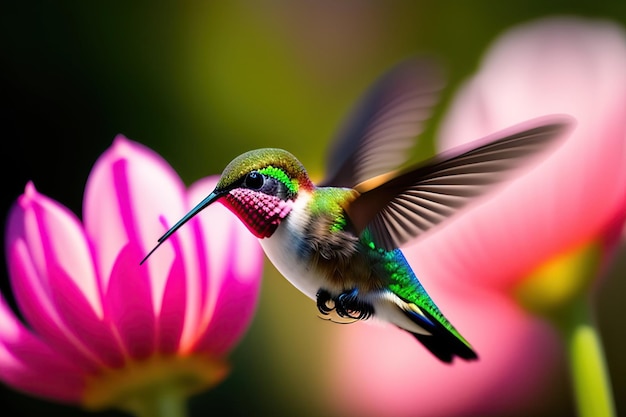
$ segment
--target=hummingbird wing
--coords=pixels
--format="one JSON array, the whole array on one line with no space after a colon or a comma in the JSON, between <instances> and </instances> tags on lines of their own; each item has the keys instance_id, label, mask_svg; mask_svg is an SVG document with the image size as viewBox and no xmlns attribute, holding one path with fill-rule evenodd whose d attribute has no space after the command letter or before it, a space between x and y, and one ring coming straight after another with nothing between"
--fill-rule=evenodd
<instances>
[{"instance_id":1,"label":"hummingbird wing","mask_svg":"<svg viewBox=\"0 0 626 417\"><path fill-rule=\"evenodd\" d=\"M396 168L406 161L409 155L408 151L415 143L415 137L422 132L424 123L430 116L433 108L444 85L439 69L432 60L413 58L402 62L380 78L366 93L353 110L337 137L331 142L326 163L327 174L319 186L351 187L368 179Z\"/></svg>"},{"instance_id":2,"label":"hummingbird wing","mask_svg":"<svg viewBox=\"0 0 626 417\"><path fill-rule=\"evenodd\" d=\"M574 121L568 116L549 116L526 122L482 139L441 154L422 164L399 173L391 173L374 178L354 187L362 194L345 209L359 234L367 227L375 243L386 250L394 249L411 239L425 232L454 214L475 197L484 193L505 178L505 174L551 146Z\"/></svg>"}]
</instances>

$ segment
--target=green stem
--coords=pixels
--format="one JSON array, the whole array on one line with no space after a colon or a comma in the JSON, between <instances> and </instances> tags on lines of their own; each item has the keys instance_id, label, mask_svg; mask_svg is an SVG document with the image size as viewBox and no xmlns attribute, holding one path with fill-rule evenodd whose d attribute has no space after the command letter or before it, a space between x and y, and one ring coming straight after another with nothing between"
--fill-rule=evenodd
<instances>
[{"instance_id":1,"label":"green stem","mask_svg":"<svg viewBox=\"0 0 626 417\"><path fill-rule=\"evenodd\" d=\"M564 334L567 344L569 364L579 417L615 417L616 415L611 385L602 345L593 315L590 303L584 296L572 301L565 315L556 320Z\"/></svg>"},{"instance_id":2,"label":"green stem","mask_svg":"<svg viewBox=\"0 0 626 417\"><path fill-rule=\"evenodd\" d=\"M145 393L144 395L132 398L132 400L127 401L124 408L128 410L132 414L137 417L187 417L186 402L186 396L174 387L154 387L156 388Z\"/></svg>"}]
</instances>

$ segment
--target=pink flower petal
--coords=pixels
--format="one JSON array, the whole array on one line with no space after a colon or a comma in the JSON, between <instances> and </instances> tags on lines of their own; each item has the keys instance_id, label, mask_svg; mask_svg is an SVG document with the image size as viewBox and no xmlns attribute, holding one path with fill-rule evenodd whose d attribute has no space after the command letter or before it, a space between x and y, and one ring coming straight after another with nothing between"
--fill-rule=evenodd
<instances>
[{"instance_id":1,"label":"pink flower petal","mask_svg":"<svg viewBox=\"0 0 626 417\"><path fill-rule=\"evenodd\" d=\"M525 120L554 113L565 113L574 116L585 129L601 120L611 119L614 111L620 112L624 109L617 106L624 100L623 92L626 81L622 76L626 63L626 36L620 27L608 21L562 17L542 19L513 28L507 32L494 43L484 58L479 71L465 88L473 91L458 94L442 129L441 141L444 148L469 141ZM598 140L598 135L584 140Z\"/></svg>"},{"instance_id":2,"label":"pink flower petal","mask_svg":"<svg viewBox=\"0 0 626 417\"><path fill-rule=\"evenodd\" d=\"M16 241L12 247L8 248L9 268L14 293L21 311L28 322L33 328L40 335L55 349L70 357L74 358L75 362L88 372L92 372L98 369L99 364L96 358L82 346L76 337L67 327L57 312L37 279L37 275L28 255L25 245L22 241Z\"/></svg>"},{"instance_id":3,"label":"pink flower petal","mask_svg":"<svg viewBox=\"0 0 626 417\"><path fill-rule=\"evenodd\" d=\"M28 184L25 192L10 214L7 244L12 282L19 303L30 322L39 332L50 337L66 349L86 358L85 366L91 369L95 358L111 365L121 363L121 352L111 337L110 330L103 322L102 305L89 251L79 221L66 208L38 193L32 184Z\"/></svg>"},{"instance_id":4,"label":"pink flower petal","mask_svg":"<svg viewBox=\"0 0 626 417\"><path fill-rule=\"evenodd\" d=\"M79 403L85 385L83 381L70 377L59 378L59 373L55 370L36 368L27 362L18 359L14 356L0 343L0 380L9 385L17 389L27 393L58 401L62 401L70 403Z\"/></svg>"},{"instance_id":5,"label":"pink flower petal","mask_svg":"<svg viewBox=\"0 0 626 417\"><path fill-rule=\"evenodd\" d=\"M51 268L51 276L54 277L52 289L52 297L59 312L64 318L66 323L78 340L99 358L106 366L114 368L121 366L125 360L123 352L113 333L110 323L96 316L80 290L70 278L61 270L55 271Z\"/></svg>"},{"instance_id":6,"label":"pink flower petal","mask_svg":"<svg viewBox=\"0 0 626 417\"><path fill-rule=\"evenodd\" d=\"M114 264L109 281L108 289L105 295L105 309L107 316L111 318L128 353L134 359L146 358L155 351L156 335L156 326L151 294L150 277L147 269L142 267L136 260L141 257L141 252L136 244L130 243L121 250Z\"/></svg>"},{"instance_id":7,"label":"pink flower petal","mask_svg":"<svg viewBox=\"0 0 626 417\"><path fill-rule=\"evenodd\" d=\"M197 281L191 277L186 277L179 238L175 235L170 237L171 243L175 253L175 257L166 282L166 286L164 290L161 310L158 319L158 348L159 352L168 353L174 353L179 349L185 322L186 313L189 309L188 303L188 299L192 298L192 294L187 292L189 281Z\"/></svg>"},{"instance_id":8,"label":"pink flower petal","mask_svg":"<svg viewBox=\"0 0 626 417\"><path fill-rule=\"evenodd\" d=\"M95 252L97 269L105 290L109 284L108 280L119 253L128 242L137 242L139 246L135 261L138 264L165 231L186 213L184 185L169 165L155 152L137 143L118 135L112 147L105 152L96 163L90 175L85 192L84 211L84 221L88 236L91 238ZM150 290L155 316L159 314L164 291L174 255L168 241L143 266L144 270L148 270L150 277ZM177 234L185 253L194 254L194 246L189 229L182 228ZM197 262L194 256L185 256L185 272L191 278L197 274Z\"/></svg>"},{"instance_id":9,"label":"pink flower petal","mask_svg":"<svg viewBox=\"0 0 626 417\"><path fill-rule=\"evenodd\" d=\"M68 327L58 312L54 303L51 299L50 288L47 278L46 271L41 269L42 263L38 271L33 255L28 243L38 242L33 233L27 243L28 235L23 229L37 227L36 217L31 210L26 211L15 205L9 216L9 229L6 247L9 271L12 286L16 300L24 316L32 327L57 349L75 357L76 362L85 369L93 371L98 367L97 359L81 345L76 336Z\"/></svg>"},{"instance_id":10,"label":"pink flower petal","mask_svg":"<svg viewBox=\"0 0 626 417\"><path fill-rule=\"evenodd\" d=\"M80 290L97 316L102 317L102 306L94 270L87 242L80 223L74 214L60 204L37 192L33 184L29 183L26 187L25 192L19 199L17 204L13 209L9 218L7 236L8 242L21 238L25 241L42 284L49 293L50 281L53 277L47 269L53 267L62 269Z\"/></svg>"},{"instance_id":11,"label":"pink flower petal","mask_svg":"<svg viewBox=\"0 0 626 417\"><path fill-rule=\"evenodd\" d=\"M84 386L83 371L74 362L50 349L50 347L34 336L22 326L0 296L0 380L22 390L44 396L69 401L74 401L78 399ZM58 382L58 375L63 375L62 379Z\"/></svg>"}]
</instances>

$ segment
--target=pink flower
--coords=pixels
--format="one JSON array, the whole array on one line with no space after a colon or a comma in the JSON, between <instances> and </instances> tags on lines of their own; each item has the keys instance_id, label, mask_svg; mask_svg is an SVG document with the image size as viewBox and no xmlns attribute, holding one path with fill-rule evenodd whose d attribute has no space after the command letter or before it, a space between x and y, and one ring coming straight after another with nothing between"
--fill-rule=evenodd
<instances>
[{"instance_id":1,"label":"pink flower","mask_svg":"<svg viewBox=\"0 0 626 417\"><path fill-rule=\"evenodd\" d=\"M423 283L443 312L476 349L480 358L477 363L456 363L449 367L442 366L393 329L358 326L345 333L335 364L337 403L349 415L423 416L524 415L542 407L542 400L554 393L549 379L563 354L555 331L528 311L549 315L588 291L621 231L626 212L626 37L620 28L608 22L555 17L530 23L509 31L492 46L477 74L459 92L442 125L439 144L444 149L479 138L531 118L553 113L570 114L578 120L575 128L560 148L469 210L406 249L405 253Z\"/></svg>"},{"instance_id":2,"label":"pink flower","mask_svg":"<svg viewBox=\"0 0 626 417\"><path fill-rule=\"evenodd\" d=\"M40 194L30 182L10 212L6 237L6 250L12 287L19 309L29 327L23 325L0 297L0 379L14 388L50 399L96 408L113 406L134 410L125 399L146 388L147 383L170 385L186 379L188 386L178 388L190 392L216 384L227 374L226 356L247 329L256 307L263 256L256 239L222 206L211 207L177 234L143 265L138 264L163 232L213 189L218 178L205 178L187 189L171 167L158 155L146 147L118 135L111 147L99 158L88 179L83 206L83 222L62 205Z\"/></svg>"}]
</instances>

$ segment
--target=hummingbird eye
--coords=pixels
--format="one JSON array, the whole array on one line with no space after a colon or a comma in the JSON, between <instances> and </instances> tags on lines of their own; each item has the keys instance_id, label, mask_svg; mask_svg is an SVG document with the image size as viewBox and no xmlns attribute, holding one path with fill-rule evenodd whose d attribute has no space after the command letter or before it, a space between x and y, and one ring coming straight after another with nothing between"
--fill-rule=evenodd
<instances>
[{"instance_id":1,"label":"hummingbird eye","mask_svg":"<svg viewBox=\"0 0 626 417\"><path fill-rule=\"evenodd\" d=\"M244 182L244 186L250 189L258 190L259 189L264 185L264 176L258 172L257 171L253 171L249 173L245 176Z\"/></svg>"}]
</instances>

